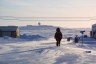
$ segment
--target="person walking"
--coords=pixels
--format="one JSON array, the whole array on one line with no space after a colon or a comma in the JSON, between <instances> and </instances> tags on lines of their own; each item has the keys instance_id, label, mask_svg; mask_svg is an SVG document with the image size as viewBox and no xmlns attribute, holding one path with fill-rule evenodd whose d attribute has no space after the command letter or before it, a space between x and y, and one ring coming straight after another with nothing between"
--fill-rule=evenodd
<instances>
[{"instance_id":1,"label":"person walking","mask_svg":"<svg viewBox=\"0 0 96 64\"><path fill-rule=\"evenodd\" d=\"M60 46L60 43L62 38L62 34L59 27L58 29L57 27L56 32L54 37L56 40L56 46Z\"/></svg>"}]
</instances>

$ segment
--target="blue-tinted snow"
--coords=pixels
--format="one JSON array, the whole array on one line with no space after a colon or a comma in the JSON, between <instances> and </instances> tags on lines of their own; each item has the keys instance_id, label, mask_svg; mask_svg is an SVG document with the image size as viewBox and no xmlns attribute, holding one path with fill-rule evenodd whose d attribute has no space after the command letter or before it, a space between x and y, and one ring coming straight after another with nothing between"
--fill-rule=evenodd
<instances>
[{"instance_id":1,"label":"blue-tinted snow","mask_svg":"<svg viewBox=\"0 0 96 64\"><path fill-rule=\"evenodd\" d=\"M92 38L91 39L88 35L88 38L84 38L84 42L83 46L80 39L79 43L75 44L72 39L69 43L65 38L61 40L61 45L60 47L56 47L56 42L54 38L54 34L56 29L56 27L50 26L22 26L24 27L20 27L21 35L19 38L13 38L5 36L6 37L1 37L0 40L0 64L96 64L96 43L95 45L96 40ZM69 36L73 37L77 34L82 35L78 32L82 29L69 29L61 28L61 30L63 34L64 37L69 37ZM91 53L86 53L86 51L91 51ZM93 42L94 40L94 44Z\"/></svg>"}]
</instances>

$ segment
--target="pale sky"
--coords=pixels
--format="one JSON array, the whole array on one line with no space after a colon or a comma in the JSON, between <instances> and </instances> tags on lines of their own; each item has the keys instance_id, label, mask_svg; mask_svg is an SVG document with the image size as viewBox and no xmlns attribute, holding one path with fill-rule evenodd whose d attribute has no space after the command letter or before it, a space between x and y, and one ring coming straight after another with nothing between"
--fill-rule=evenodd
<instances>
[{"instance_id":1,"label":"pale sky","mask_svg":"<svg viewBox=\"0 0 96 64\"><path fill-rule=\"evenodd\" d=\"M96 22L96 0L0 0L0 25L27 25L28 24L36 25L38 22L41 22L41 24L43 24L43 25L54 25L54 26L68 27L68 28L82 28L82 27L89 27L90 28L92 24L94 24ZM70 18L68 18L67 20L74 20L74 19L77 20L77 21L26 21L24 20L24 17L73 17L73 19L72 18L70 19ZM17 19L14 19L14 20L4 20L4 19L10 19L10 18L13 19L12 17L18 17ZM78 18L77 17L88 17L88 18L81 18L81 19L79 19L79 20L82 20L82 21L78 21ZM24 21L17 20L18 18L24 20ZM19 17L23 17L23 19L22 18L19 18ZM6 16L9 16L6 18ZM85 21L85 20L88 20L88 21ZM65 20L64 18L63 20ZM74 18L75 17L75 18ZM3 19L2 19L3 18ZM29 20L29 19L28 20Z\"/></svg>"}]
</instances>

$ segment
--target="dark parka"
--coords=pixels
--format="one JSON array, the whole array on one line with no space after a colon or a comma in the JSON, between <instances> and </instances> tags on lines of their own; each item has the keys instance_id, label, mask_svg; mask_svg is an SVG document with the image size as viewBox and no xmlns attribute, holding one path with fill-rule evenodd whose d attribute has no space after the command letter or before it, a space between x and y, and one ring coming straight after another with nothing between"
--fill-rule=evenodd
<instances>
[{"instance_id":1,"label":"dark parka","mask_svg":"<svg viewBox=\"0 0 96 64\"><path fill-rule=\"evenodd\" d=\"M60 32L60 28L57 28L56 31L55 36L54 36L56 40L57 41L61 41L62 37L62 33Z\"/></svg>"}]
</instances>

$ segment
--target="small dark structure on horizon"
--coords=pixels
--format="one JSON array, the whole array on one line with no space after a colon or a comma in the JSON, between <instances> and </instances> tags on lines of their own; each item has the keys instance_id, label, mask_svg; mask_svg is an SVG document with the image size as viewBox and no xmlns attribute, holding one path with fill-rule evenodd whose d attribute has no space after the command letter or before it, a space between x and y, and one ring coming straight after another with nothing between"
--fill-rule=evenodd
<instances>
[{"instance_id":1,"label":"small dark structure on horizon","mask_svg":"<svg viewBox=\"0 0 96 64\"><path fill-rule=\"evenodd\" d=\"M15 38L20 36L20 31L18 27L19 26L0 26L0 37L7 36L14 37Z\"/></svg>"},{"instance_id":2,"label":"small dark structure on horizon","mask_svg":"<svg viewBox=\"0 0 96 64\"><path fill-rule=\"evenodd\" d=\"M38 22L38 26L41 26L41 24L42 23Z\"/></svg>"}]
</instances>

